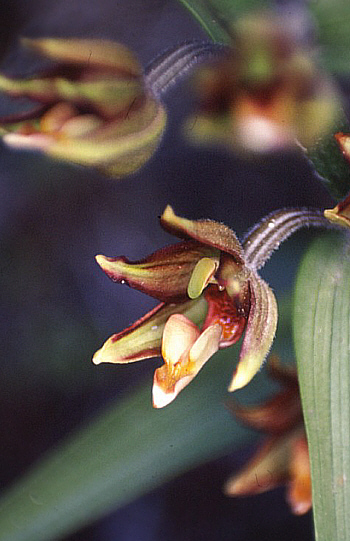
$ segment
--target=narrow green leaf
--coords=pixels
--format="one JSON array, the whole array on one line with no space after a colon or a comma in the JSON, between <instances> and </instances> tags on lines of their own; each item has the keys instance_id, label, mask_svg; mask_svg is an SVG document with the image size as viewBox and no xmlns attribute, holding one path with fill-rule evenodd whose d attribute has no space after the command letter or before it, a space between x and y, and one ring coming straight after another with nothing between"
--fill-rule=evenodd
<instances>
[{"instance_id":1,"label":"narrow green leaf","mask_svg":"<svg viewBox=\"0 0 350 541\"><path fill-rule=\"evenodd\" d=\"M230 24L236 17L251 10L261 8L268 8L271 2L264 0L199 0L179 0L192 14L196 18L203 28L213 40L215 42L229 43L231 38Z\"/></svg>"},{"instance_id":2,"label":"narrow green leaf","mask_svg":"<svg viewBox=\"0 0 350 541\"><path fill-rule=\"evenodd\" d=\"M309 444L312 480L315 529L317 541L348 541L350 537L350 368L349 360L350 342L350 262L347 242L339 235L334 234L318 239L310 248L301 265L296 286L294 313L294 335L304 415Z\"/></svg>"},{"instance_id":3,"label":"narrow green leaf","mask_svg":"<svg viewBox=\"0 0 350 541\"><path fill-rule=\"evenodd\" d=\"M217 355L173 404L162 410L154 410L151 405L151 382L117 404L112 406L88 426L72 436L48 456L38 463L30 472L3 496L0 502L0 541L50 541L71 532L163 483L172 477L200 463L221 455L242 443L251 433L235 424L223 403L228 396L225 392L234 366L228 360L235 353L231 350L229 355Z\"/></svg>"}]
</instances>

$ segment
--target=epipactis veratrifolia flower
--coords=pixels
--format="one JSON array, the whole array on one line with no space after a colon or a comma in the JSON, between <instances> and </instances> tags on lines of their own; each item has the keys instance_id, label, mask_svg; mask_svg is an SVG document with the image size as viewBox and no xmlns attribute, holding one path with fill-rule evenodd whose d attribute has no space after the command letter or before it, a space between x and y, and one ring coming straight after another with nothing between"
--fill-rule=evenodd
<instances>
[{"instance_id":1,"label":"epipactis veratrifolia flower","mask_svg":"<svg viewBox=\"0 0 350 541\"><path fill-rule=\"evenodd\" d=\"M228 53L212 63L199 68L194 78L194 82L199 101L198 111L188 120L185 127L187 136L195 142L220 143L234 149L252 152L265 152L274 151L295 145L296 140L304 147L308 147L330 129L337 114L340 102L334 87L327 77L318 70L314 63L311 48L300 40L300 25L297 32L288 19L268 12L250 14L238 19L232 27L232 48Z\"/></svg>"},{"instance_id":2,"label":"epipactis veratrifolia flower","mask_svg":"<svg viewBox=\"0 0 350 541\"><path fill-rule=\"evenodd\" d=\"M109 176L119 177L136 171L151 157L158 145L166 124L166 111L145 85L141 66L133 54L123 45L109 41L81 39L24 39L23 44L44 57L55 62L53 67L36 76L24 79L12 79L0 74L0 91L16 98L28 98L37 102L36 106L27 112L0 118L0 133L5 143L15 148L37 149L54 158L97 168Z\"/></svg>"},{"instance_id":3,"label":"epipactis veratrifolia flower","mask_svg":"<svg viewBox=\"0 0 350 541\"><path fill-rule=\"evenodd\" d=\"M244 333L238 364L229 387L231 392L246 385L259 370L269 350L274 338L277 322L277 307L274 293L257 272L283 240L299 228L306 225L324 226L328 223L320 211L297 209L278 211L269 215L252 229L241 244L233 231L223 224L209 220L192 221L176 215L169 205L159 220L163 228L182 239L180 243L166 247L140 261L130 262L124 257L106 257L99 254L95 259L113 281L126 284L159 300L160 304L125 330L110 337L93 358L95 365L103 362L127 363L162 355L165 364L155 371L153 389L153 402L155 407L160 408L170 403L184 387L188 385L211 356L221 348L226 348L236 343Z\"/></svg>"},{"instance_id":4,"label":"epipactis veratrifolia flower","mask_svg":"<svg viewBox=\"0 0 350 541\"><path fill-rule=\"evenodd\" d=\"M269 374L274 380L282 385L283 389L276 395L263 404L256 406L240 406L236 404L229 404L230 409L238 420L250 427L266 434L266 438L244 468L227 481L225 488L225 493L230 496L241 496L257 494L273 489L282 484L287 485L287 500L294 514L305 514L311 507L312 503L310 466L308 448L304 425L296 370L292 366L280 364L276 358L272 357L267 364Z\"/></svg>"}]
</instances>

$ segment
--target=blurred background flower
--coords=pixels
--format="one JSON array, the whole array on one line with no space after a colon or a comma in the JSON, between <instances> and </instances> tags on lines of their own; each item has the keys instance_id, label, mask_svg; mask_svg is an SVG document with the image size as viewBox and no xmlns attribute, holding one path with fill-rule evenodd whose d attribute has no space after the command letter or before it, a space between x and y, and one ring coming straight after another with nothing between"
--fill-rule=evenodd
<instances>
[{"instance_id":1,"label":"blurred background flower","mask_svg":"<svg viewBox=\"0 0 350 541\"><path fill-rule=\"evenodd\" d=\"M206 143L222 143L233 149L256 152L277 151L298 143L307 148L333 124L339 105L337 93L330 79L317 68L312 53L312 48L296 34L295 29L286 21L291 15L279 16L273 12L266 12L250 14L239 19L232 25L232 39L231 48L221 60L213 61L211 65L199 68L194 78L194 88L198 98L198 111L193 114L186 123L185 132L191 140Z\"/></svg>"},{"instance_id":2,"label":"blurred background flower","mask_svg":"<svg viewBox=\"0 0 350 541\"><path fill-rule=\"evenodd\" d=\"M281 485L287 485L287 500L293 512L299 515L303 514L310 510L312 503L310 466L309 461L308 446L303 421L303 417L296 370L293 366L281 365L277 358L271 356L268 361L267 367L270 377L280 383L283 389L272 398L258 406L243 407L233 403L228 406L236 418L246 425L267 435L257 452L241 470L228 480L225 486L225 493L231 496L244 496L256 494L271 490Z\"/></svg>"},{"instance_id":3,"label":"blurred background flower","mask_svg":"<svg viewBox=\"0 0 350 541\"><path fill-rule=\"evenodd\" d=\"M94 166L109 176L116 177L126 175L136 171L151 157L157 147L165 127L166 115L164 108L145 88L141 66L131 51L121 44L106 40L80 39L28 39L22 40L22 44L57 64L51 69L25 79L10 78L0 74L0 90L15 98L27 98L38 102L34 109L0 118L0 132L6 144L19 149L39 150L55 158L84 165Z\"/></svg>"}]
</instances>

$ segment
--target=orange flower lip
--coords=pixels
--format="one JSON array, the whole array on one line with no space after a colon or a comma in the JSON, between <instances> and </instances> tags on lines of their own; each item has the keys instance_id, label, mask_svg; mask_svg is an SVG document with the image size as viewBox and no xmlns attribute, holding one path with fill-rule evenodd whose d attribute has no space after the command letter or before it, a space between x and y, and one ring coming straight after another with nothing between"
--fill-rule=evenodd
<instances>
[{"instance_id":1,"label":"orange flower lip","mask_svg":"<svg viewBox=\"0 0 350 541\"><path fill-rule=\"evenodd\" d=\"M205 291L204 296L208 304L208 312L203 326L203 330L211 325L218 324L222 327L222 333L220 341L220 348L224 348L234 344L240 339L247 323L249 312L249 296L247 293L245 300L245 305L237 305L228 295L226 290L220 290L217 286L209 285Z\"/></svg>"}]
</instances>

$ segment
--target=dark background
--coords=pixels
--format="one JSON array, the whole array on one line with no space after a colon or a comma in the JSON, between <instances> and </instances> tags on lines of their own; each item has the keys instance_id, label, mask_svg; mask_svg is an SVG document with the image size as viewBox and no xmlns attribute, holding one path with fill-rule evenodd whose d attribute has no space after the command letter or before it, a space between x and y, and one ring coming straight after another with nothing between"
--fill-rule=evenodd
<instances>
[{"instance_id":1,"label":"dark background","mask_svg":"<svg viewBox=\"0 0 350 541\"><path fill-rule=\"evenodd\" d=\"M141 315L154 304L146 296L110 282L95 263L94 254L126 255L131 259L139 258L169 242L169 237L159 229L157 217L169 202L178 214L193 218L206 217L225 222L240 235L264 214L283 206L333 206L333 202L300 156L292 153L249 162L216 149L190 147L182 137L181 123L193 106L189 98L189 86L186 80L166 95L169 125L158 153L140 172L120 181L110 180L91 170L57 163L37 154L11 151L0 142L0 336L2 359L0 365L0 483L4 489L58 441L110 402L124 396L139 380L150 379L155 366L154 361L119 368L111 365L92 366L90 359L106 338ZM243 464L254 449L244 449L188 473L67 539L93 541L210 541L217 539L224 541L309 541L313 538L311 516L293 517L285 503L283 489L247 499L228 499L222 495L222 485L233 470ZM63 36L108 38L123 42L135 51L144 65L167 47L190 38L207 38L188 12L175 0L22 0L4 0L0 3L2 72L20 75L32 72L41 62L19 47L18 37ZM296 263L312 233L303 233L277 254L274 266L268 265L264 274L276 291L286 291L292 287ZM0 97L1 112L7 111L8 103Z\"/></svg>"}]
</instances>

